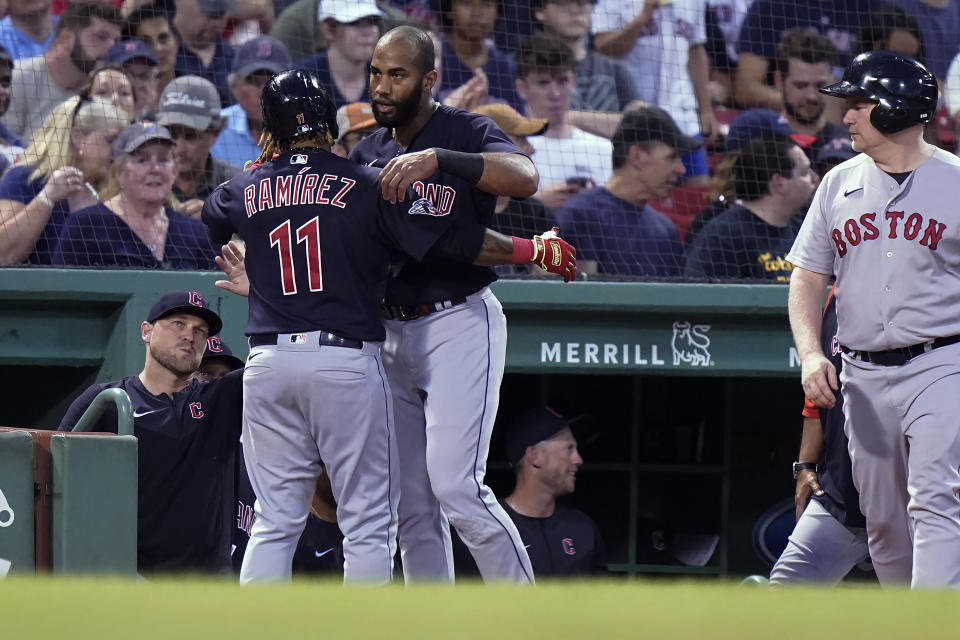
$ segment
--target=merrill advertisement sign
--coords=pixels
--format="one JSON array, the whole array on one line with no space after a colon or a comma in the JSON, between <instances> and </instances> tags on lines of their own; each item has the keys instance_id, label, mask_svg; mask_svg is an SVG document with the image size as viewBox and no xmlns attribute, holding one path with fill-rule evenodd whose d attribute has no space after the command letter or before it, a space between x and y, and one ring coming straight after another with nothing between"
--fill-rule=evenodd
<instances>
[{"instance_id":1,"label":"merrill advertisement sign","mask_svg":"<svg viewBox=\"0 0 960 640\"><path fill-rule=\"evenodd\" d=\"M511 329L508 351L508 367L537 369L602 370L643 369L655 373L683 372L698 375L760 374L775 373L795 375L800 367L788 328L779 326L746 326L741 322L730 325L710 324L683 319L641 326L625 327L596 327L575 332L561 327L555 332L543 327L529 333L514 325ZM569 333L577 333L579 339L565 338Z\"/></svg>"}]
</instances>

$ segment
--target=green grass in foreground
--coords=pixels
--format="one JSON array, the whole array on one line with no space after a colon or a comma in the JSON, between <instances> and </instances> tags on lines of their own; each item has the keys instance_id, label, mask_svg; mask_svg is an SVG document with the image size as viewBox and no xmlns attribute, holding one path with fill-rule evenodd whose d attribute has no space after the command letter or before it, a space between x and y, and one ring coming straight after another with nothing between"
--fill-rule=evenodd
<instances>
[{"instance_id":1,"label":"green grass in foreground","mask_svg":"<svg viewBox=\"0 0 960 640\"><path fill-rule=\"evenodd\" d=\"M6 640L114 638L179 640L183 638L285 640L374 638L378 640L447 638L524 639L584 638L590 640L625 638L811 639L956 638L960 616L960 592L882 591L875 587L772 590L762 587L740 587L732 583L642 581L539 584L535 589L463 583L455 587L427 587L345 588L336 583L302 582L286 585L241 588L229 583L194 580L171 580L146 583L101 579L11 578L0 583L0 638Z\"/></svg>"}]
</instances>

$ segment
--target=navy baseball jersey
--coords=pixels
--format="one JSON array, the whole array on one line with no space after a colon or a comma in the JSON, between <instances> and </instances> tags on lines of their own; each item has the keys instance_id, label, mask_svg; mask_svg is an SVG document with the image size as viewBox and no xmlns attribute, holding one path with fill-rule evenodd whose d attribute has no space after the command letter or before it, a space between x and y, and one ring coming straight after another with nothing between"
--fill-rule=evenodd
<instances>
[{"instance_id":1,"label":"navy baseball jersey","mask_svg":"<svg viewBox=\"0 0 960 640\"><path fill-rule=\"evenodd\" d=\"M142 573L161 571L222 572L230 569L230 540L235 490L235 466L240 434L242 402L242 369L210 382L194 381L171 398L165 394L155 395L149 392L136 375L118 381L92 385L71 404L57 429L70 431L98 393L107 388L121 388L129 395L134 411L134 434L138 439L138 570ZM96 431L117 432L117 412L111 404L95 427Z\"/></svg>"},{"instance_id":2,"label":"navy baseball jersey","mask_svg":"<svg viewBox=\"0 0 960 640\"><path fill-rule=\"evenodd\" d=\"M350 158L360 163L382 167L399 154L439 148L472 153L493 152L522 153L504 133L487 117L440 105L430 119L416 135L406 149L402 149L392 136L391 129L382 128L359 142L351 152ZM420 263L408 262L389 283L386 295L387 304L415 304L466 297L497 279L490 267L480 267L453 261L438 254L435 250ZM443 215L452 214L456 226L475 224L485 227L492 227L496 196L482 191L463 179L440 171L424 180L415 182L413 188L420 197L428 199Z\"/></svg>"},{"instance_id":3,"label":"navy baseball jersey","mask_svg":"<svg viewBox=\"0 0 960 640\"><path fill-rule=\"evenodd\" d=\"M844 432L843 398L839 389L834 392L836 404L831 408L819 408L811 405L804 408L804 416L815 417L818 410L823 432L823 459L818 478L825 495L818 499L835 518L846 526L864 528L866 524L865 519L859 509L859 494L853 483L850 456L848 450L848 440ZM832 289L822 318L821 345L824 352L836 368L839 377L842 366L841 350L837 338L837 321L836 298Z\"/></svg>"},{"instance_id":4,"label":"navy baseball jersey","mask_svg":"<svg viewBox=\"0 0 960 640\"><path fill-rule=\"evenodd\" d=\"M380 321L380 306L391 266L400 264L406 255L420 260L450 226L449 210L440 210L423 199L411 199L393 206L382 198L377 178L379 169L362 166L325 151L293 151L276 156L272 161L238 175L220 187L205 201L202 216L215 243L225 243L235 231L246 243L246 268L250 284L248 334L297 333L320 329L358 340L382 341L386 335ZM471 258L479 253L484 229L477 227L459 237L469 237L462 254Z\"/></svg>"}]
</instances>

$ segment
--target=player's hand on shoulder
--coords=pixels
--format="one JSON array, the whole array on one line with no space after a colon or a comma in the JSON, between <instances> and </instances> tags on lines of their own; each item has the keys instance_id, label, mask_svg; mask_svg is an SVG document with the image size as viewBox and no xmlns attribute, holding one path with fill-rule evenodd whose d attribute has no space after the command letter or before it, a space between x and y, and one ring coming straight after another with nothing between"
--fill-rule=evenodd
<instances>
[{"instance_id":1,"label":"player's hand on shoulder","mask_svg":"<svg viewBox=\"0 0 960 640\"><path fill-rule=\"evenodd\" d=\"M439 169L436 154L432 148L425 150L401 155L390 160L380 173L379 179L383 198L388 200L392 203L403 202L405 198L406 190L415 182L426 178L434 174Z\"/></svg>"},{"instance_id":2,"label":"player's hand on shoulder","mask_svg":"<svg viewBox=\"0 0 960 640\"><path fill-rule=\"evenodd\" d=\"M242 242L232 240L222 247L222 256L214 257L217 265L229 279L216 281L215 286L245 297L249 296L249 282L245 268L244 246Z\"/></svg>"},{"instance_id":3,"label":"player's hand on shoulder","mask_svg":"<svg viewBox=\"0 0 960 640\"><path fill-rule=\"evenodd\" d=\"M836 369L831 361L822 352L814 352L802 358L801 363L801 383L806 396L817 406L821 408L831 408L836 405L834 393L839 387Z\"/></svg>"},{"instance_id":4,"label":"player's hand on shoulder","mask_svg":"<svg viewBox=\"0 0 960 640\"><path fill-rule=\"evenodd\" d=\"M817 472L812 469L806 469L800 471L797 476L795 495L795 519L799 520L807 505L812 495L823 496L823 491L819 483Z\"/></svg>"}]
</instances>

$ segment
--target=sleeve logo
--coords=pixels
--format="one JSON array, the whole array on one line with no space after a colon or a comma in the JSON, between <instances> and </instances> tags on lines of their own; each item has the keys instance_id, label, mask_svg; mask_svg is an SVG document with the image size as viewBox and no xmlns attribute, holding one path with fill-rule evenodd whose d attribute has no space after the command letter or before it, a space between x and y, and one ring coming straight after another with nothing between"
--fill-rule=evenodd
<instances>
[{"instance_id":1,"label":"sleeve logo","mask_svg":"<svg viewBox=\"0 0 960 640\"><path fill-rule=\"evenodd\" d=\"M419 214L437 217L449 215L449 212L442 212L434 206L432 202L425 198L421 198L413 202L408 212L410 214Z\"/></svg>"}]
</instances>

